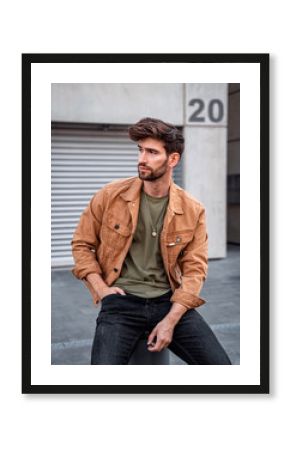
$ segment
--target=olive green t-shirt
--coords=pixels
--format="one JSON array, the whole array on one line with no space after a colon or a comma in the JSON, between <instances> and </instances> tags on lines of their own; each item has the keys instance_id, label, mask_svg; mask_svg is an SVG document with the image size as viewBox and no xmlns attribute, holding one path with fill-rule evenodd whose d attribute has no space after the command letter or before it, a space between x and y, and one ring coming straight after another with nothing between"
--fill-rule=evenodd
<instances>
[{"instance_id":1,"label":"olive green t-shirt","mask_svg":"<svg viewBox=\"0 0 290 450\"><path fill-rule=\"evenodd\" d=\"M124 261L120 276L117 280L114 285L119 287L125 290L125 292L145 298L152 298L162 295L170 290L170 285L164 267L160 249L160 236L167 207L169 198L168 196L160 198L150 196L142 190L141 195L137 227L133 237L132 244ZM152 233L155 228L157 222L157 236L153 238Z\"/></svg>"}]
</instances>

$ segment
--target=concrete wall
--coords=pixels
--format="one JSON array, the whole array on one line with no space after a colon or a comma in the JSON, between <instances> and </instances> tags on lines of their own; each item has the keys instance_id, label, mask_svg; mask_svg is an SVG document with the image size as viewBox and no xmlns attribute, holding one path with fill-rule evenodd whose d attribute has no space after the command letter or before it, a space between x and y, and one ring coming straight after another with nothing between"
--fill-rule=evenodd
<instances>
[{"instance_id":1,"label":"concrete wall","mask_svg":"<svg viewBox=\"0 0 290 450\"><path fill-rule=\"evenodd\" d=\"M227 132L227 84L201 84L52 84L52 104L51 117L53 122L65 122L111 124L131 124L146 116L157 117L184 128L185 141L184 166L184 175L185 189L206 205L209 236L209 258L220 258L226 256L226 176Z\"/></svg>"},{"instance_id":2,"label":"concrete wall","mask_svg":"<svg viewBox=\"0 0 290 450\"><path fill-rule=\"evenodd\" d=\"M142 117L150 116L151 114L164 120L179 125L183 125L183 104L182 100L183 86L182 84L71 84L52 84L52 121L63 121L93 123L130 124L136 122Z\"/></svg>"}]
</instances>

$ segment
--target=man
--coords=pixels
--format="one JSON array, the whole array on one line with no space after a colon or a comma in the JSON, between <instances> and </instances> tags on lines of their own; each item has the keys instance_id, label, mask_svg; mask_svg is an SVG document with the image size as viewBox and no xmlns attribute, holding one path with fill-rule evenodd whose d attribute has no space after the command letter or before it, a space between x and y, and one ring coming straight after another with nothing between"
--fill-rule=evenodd
<instances>
[{"instance_id":1,"label":"man","mask_svg":"<svg viewBox=\"0 0 290 450\"><path fill-rule=\"evenodd\" d=\"M167 347L188 364L231 364L228 357L213 333L196 309L205 302L199 295L207 270L207 238L204 206L172 182L172 171L180 160L184 147L184 137L174 126L157 119L145 118L129 128L129 137L138 144L139 156L138 168L139 176L110 183L96 193L82 215L72 241L72 248L75 261L74 275L85 282L96 302L103 302L98 318L92 350L91 364L127 364L141 336L147 336L148 352L158 352Z\"/></svg>"}]
</instances>

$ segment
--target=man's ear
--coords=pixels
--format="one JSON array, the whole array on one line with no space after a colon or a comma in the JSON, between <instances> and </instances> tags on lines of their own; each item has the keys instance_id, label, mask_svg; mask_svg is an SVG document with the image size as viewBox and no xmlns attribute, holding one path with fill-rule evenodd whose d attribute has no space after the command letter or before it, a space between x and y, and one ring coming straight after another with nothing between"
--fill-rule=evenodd
<instances>
[{"instance_id":1,"label":"man's ear","mask_svg":"<svg viewBox=\"0 0 290 450\"><path fill-rule=\"evenodd\" d=\"M172 168L177 167L175 166L179 163L180 159L180 154L176 152L169 154L169 166Z\"/></svg>"}]
</instances>

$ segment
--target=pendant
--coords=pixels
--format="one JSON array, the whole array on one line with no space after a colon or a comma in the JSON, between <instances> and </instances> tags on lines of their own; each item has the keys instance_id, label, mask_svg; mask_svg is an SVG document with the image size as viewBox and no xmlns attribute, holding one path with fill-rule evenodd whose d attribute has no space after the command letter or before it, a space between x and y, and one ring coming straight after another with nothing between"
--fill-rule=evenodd
<instances>
[{"instance_id":1,"label":"pendant","mask_svg":"<svg viewBox=\"0 0 290 450\"><path fill-rule=\"evenodd\" d=\"M153 231L152 234L153 237L156 237L157 236L157 232L155 231Z\"/></svg>"}]
</instances>

